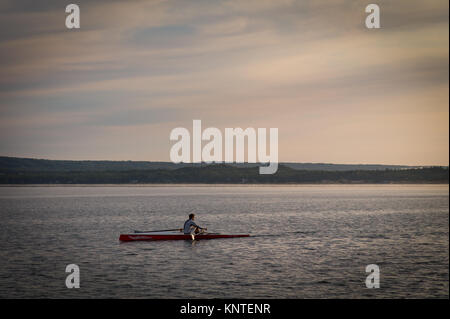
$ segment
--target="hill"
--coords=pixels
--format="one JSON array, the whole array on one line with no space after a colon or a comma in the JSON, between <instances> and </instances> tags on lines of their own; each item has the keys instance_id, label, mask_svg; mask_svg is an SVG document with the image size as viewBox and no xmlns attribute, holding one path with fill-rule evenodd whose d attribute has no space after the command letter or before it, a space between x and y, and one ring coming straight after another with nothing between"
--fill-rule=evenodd
<instances>
[{"instance_id":1,"label":"hill","mask_svg":"<svg viewBox=\"0 0 450 319\"><path fill-rule=\"evenodd\" d=\"M100 161L61 161L41 160L0 157L0 184L119 184L174 183L245 184L291 184L314 183L449 183L449 167L399 168L380 168L384 165L375 166L381 169L365 169L343 170L307 169L295 169L285 164L279 165L278 171L272 175L260 175L258 167L253 164L232 165L222 164L178 164L159 162L130 162Z\"/></svg>"},{"instance_id":2,"label":"hill","mask_svg":"<svg viewBox=\"0 0 450 319\"><path fill-rule=\"evenodd\" d=\"M86 160L77 161L75 160L55 160L41 159L23 158L0 156L0 172L9 172L16 171L27 172L68 171L117 171L136 170L159 169L177 169L185 167L202 167L210 165L208 164L193 164L189 163L175 164L171 162L130 161ZM317 163L281 163L279 164L297 170L312 170L335 171L368 170L401 169L420 168L416 166L396 165L355 164L339 164ZM243 164L229 163L228 165L240 168L253 167L259 167L261 164L251 164L247 163Z\"/></svg>"}]
</instances>

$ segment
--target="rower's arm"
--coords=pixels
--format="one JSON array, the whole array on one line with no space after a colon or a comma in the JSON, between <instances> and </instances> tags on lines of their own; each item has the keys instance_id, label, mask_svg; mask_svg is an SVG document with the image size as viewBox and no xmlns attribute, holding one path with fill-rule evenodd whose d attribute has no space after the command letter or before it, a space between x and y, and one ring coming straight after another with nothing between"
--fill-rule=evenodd
<instances>
[{"instance_id":1,"label":"rower's arm","mask_svg":"<svg viewBox=\"0 0 450 319\"><path fill-rule=\"evenodd\" d=\"M203 229L207 229L202 227L201 227L196 224L196 223L192 221L191 226L198 227L196 228Z\"/></svg>"}]
</instances>

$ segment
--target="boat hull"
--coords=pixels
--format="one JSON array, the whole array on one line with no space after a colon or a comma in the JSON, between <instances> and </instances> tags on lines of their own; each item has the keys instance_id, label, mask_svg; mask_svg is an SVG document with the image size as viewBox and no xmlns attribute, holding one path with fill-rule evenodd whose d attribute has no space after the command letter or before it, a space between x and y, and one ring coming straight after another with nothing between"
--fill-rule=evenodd
<instances>
[{"instance_id":1,"label":"boat hull","mask_svg":"<svg viewBox=\"0 0 450 319\"><path fill-rule=\"evenodd\" d=\"M119 238L120 241L152 241L173 240L192 240L192 236L183 234L176 233L170 234L146 233L132 233L128 234L121 234ZM249 237L249 234L226 234L211 233L207 234L199 234L194 236L195 240L206 239L213 239L230 238Z\"/></svg>"}]
</instances>

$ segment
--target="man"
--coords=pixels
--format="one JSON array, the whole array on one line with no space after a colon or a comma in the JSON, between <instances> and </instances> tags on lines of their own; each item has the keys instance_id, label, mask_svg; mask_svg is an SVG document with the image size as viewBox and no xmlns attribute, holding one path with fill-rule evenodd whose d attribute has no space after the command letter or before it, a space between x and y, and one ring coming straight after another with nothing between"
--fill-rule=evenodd
<instances>
[{"instance_id":1,"label":"man","mask_svg":"<svg viewBox=\"0 0 450 319\"><path fill-rule=\"evenodd\" d=\"M203 228L199 226L194 222L195 216L194 214L189 214L189 218L184 224L184 229L183 227L184 234L191 235L197 234L201 231L199 230L206 231L207 229L208 228Z\"/></svg>"}]
</instances>

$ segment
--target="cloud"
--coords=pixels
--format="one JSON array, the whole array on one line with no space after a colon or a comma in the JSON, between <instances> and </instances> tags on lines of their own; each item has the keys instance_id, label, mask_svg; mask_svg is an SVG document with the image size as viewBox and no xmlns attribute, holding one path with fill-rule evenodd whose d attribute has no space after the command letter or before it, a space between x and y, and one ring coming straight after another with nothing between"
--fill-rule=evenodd
<instances>
[{"instance_id":1,"label":"cloud","mask_svg":"<svg viewBox=\"0 0 450 319\"><path fill-rule=\"evenodd\" d=\"M445 114L448 92L448 1L394 1L380 0L382 29L368 31L364 26L366 2L345 0L329 1L262 0L182 1L80 1L82 29L69 31L64 27L65 11L60 1L2 1L0 9L0 110L3 136L8 135L8 143L0 143L0 153L24 155L32 140L36 143L31 154L39 154L39 145L43 145L41 157L61 156L64 143L75 143L69 132L85 140L86 148L79 144L67 157L83 154L91 158L108 157L120 158L120 147L113 147L115 142L130 139L141 141L146 128L155 135L153 153L132 151L136 144L123 146L127 154L146 154L144 159L168 159L169 140L166 136L174 126L189 125L194 118L200 118L211 126L279 126L284 160L303 161L306 154L289 145L298 141L308 146L308 161L352 161L383 162L382 155L391 163L448 163L448 141L436 137L448 130L448 122L438 120L436 113ZM421 134L420 151L428 155L428 161L418 155L414 144L404 145L409 138L398 139L374 132L377 126L390 134L408 133L410 137ZM354 153L354 146L369 143L374 152ZM96 154L100 141L111 146L105 154ZM420 117L435 121L435 125L420 125ZM337 149L327 158L326 147ZM340 136L340 141L328 141L331 136ZM108 140L106 131L116 138ZM119 132L127 136L117 140ZM328 125L336 130L319 128Z\"/></svg>"}]
</instances>

